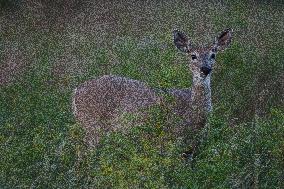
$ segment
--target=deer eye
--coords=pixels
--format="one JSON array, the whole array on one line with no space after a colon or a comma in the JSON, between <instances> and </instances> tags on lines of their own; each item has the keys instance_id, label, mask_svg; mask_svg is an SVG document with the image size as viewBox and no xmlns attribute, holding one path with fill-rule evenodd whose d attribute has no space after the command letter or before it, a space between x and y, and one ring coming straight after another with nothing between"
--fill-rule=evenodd
<instances>
[{"instance_id":1,"label":"deer eye","mask_svg":"<svg viewBox=\"0 0 284 189\"><path fill-rule=\"evenodd\" d=\"M197 56L193 54L191 55L192 59L192 60L196 60L197 58Z\"/></svg>"},{"instance_id":2,"label":"deer eye","mask_svg":"<svg viewBox=\"0 0 284 189\"><path fill-rule=\"evenodd\" d=\"M212 54L210 58L213 59L215 59L216 55L214 54Z\"/></svg>"}]
</instances>

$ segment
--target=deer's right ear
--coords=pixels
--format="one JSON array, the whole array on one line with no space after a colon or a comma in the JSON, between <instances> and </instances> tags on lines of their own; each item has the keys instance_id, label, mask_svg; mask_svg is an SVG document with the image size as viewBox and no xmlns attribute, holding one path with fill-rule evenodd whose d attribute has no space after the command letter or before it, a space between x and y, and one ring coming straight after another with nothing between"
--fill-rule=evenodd
<instances>
[{"instance_id":1,"label":"deer's right ear","mask_svg":"<svg viewBox=\"0 0 284 189\"><path fill-rule=\"evenodd\" d=\"M190 51L190 47L191 45L189 40L187 36L183 32L176 30L173 31L174 42L175 46L180 50L183 52L189 53L188 52Z\"/></svg>"},{"instance_id":2,"label":"deer's right ear","mask_svg":"<svg viewBox=\"0 0 284 189\"><path fill-rule=\"evenodd\" d=\"M225 50L228 47L231 42L232 38L232 31L233 33L232 29L228 28L229 29L226 29L220 33L218 37L216 37L214 44L214 45L217 49L223 51L221 50Z\"/></svg>"}]
</instances>

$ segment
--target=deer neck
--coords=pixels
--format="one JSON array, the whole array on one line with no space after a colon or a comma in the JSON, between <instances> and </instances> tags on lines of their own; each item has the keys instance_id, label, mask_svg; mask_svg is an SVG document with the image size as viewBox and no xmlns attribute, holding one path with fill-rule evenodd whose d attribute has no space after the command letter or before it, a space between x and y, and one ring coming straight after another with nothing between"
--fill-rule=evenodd
<instances>
[{"instance_id":1,"label":"deer neck","mask_svg":"<svg viewBox=\"0 0 284 189\"><path fill-rule=\"evenodd\" d=\"M192 112L192 122L194 125L194 127L202 127L205 125L208 114L210 113L212 109L211 94L211 85L210 87L211 74L209 74L205 79L201 78L199 77L201 76L194 76L193 79L192 92L191 96L191 100L192 106L191 104Z\"/></svg>"}]
</instances>

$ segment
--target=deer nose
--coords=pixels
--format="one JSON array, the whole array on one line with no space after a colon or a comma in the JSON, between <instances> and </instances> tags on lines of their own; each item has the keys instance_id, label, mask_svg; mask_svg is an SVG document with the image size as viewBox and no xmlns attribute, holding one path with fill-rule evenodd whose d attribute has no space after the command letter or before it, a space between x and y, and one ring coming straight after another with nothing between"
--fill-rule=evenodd
<instances>
[{"instance_id":1,"label":"deer nose","mask_svg":"<svg viewBox=\"0 0 284 189\"><path fill-rule=\"evenodd\" d=\"M201 69L201 70L206 77L212 70L212 69L206 66L202 66Z\"/></svg>"}]
</instances>

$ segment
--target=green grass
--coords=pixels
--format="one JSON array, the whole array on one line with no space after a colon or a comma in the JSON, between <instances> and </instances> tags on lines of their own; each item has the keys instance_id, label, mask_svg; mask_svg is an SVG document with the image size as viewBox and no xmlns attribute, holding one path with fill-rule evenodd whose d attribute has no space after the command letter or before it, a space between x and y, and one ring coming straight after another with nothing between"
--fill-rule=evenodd
<instances>
[{"instance_id":1,"label":"green grass","mask_svg":"<svg viewBox=\"0 0 284 189\"><path fill-rule=\"evenodd\" d=\"M1 57L10 52L4 44L13 43L24 53L30 63L21 77L9 85L0 87L0 188L282 188L284 176L284 133L283 86L283 37L280 23L284 19L276 16L284 9L280 1L279 6L258 4L256 13L253 5L244 1L240 4L224 1L229 8L220 12L220 7L215 7L209 1L203 5L209 11L205 14L194 14L181 2L173 4L169 2L147 10L152 16L147 21L156 23L153 27L145 26L145 33L132 30L133 23L124 21L118 38L110 36L107 44L98 44L96 40L81 39L69 40L67 33L61 34L44 31L37 31L31 21L32 16L22 22L30 29L28 34L19 29L21 25L9 27L1 31L0 42ZM144 81L153 87L166 88L182 88L191 86L191 77L186 64L186 58L175 49L172 43L171 31L173 23L177 23L193 37L193 41L197 42L201 30L196 23L203 18L205 25L212 29L212 34L229 26L234 28L234 40L230 48L223 53L218 54L216 67L213 74L212 91L214 110L207 125L198 135L200 144L196 158L191 162L186 161L179 155L187 148L183 143L183 137L168 131L179 122L167 122L167 111L162 107L153 108L149 122L138 128L133 128L126 132L117 132L106 135L96 150L90 151L83 142L84 130L75 122L71 109L72 90L81 82L105 74L114 74ZM131 20L137 11L134 7L131 13L125 16ZM59 59L66 56L70 58L57 66ZM192 4L197 11L202 8L201 3ZM268 26L275 28L274 36ZM60 74L53 69L59 65Z\"/></svg>"}]
</instances>

